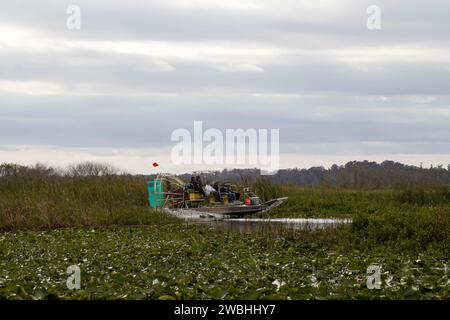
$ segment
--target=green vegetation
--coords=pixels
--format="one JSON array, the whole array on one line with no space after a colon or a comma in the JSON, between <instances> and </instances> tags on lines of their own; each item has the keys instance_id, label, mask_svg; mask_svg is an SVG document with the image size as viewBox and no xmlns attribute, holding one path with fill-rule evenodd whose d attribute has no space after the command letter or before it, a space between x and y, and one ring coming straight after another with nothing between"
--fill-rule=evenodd
<instances>
[{"instance_id":1,"label":"green vegetation","mask_svg":"<svg viewBox=\"0 0 450 320\"><path fill-rule=\"evenodd\" d=\"M277 208L266 214L275 217L295 217L352 218L352 240L355 245L362 245L366 247L372 247L386 244L405 249L418 250L426 249L429 245L437 243L450 252L450 200L444 200L450 189L446 187L424 189L374 190L364 190L321 188L301 188L290 186L283 186L283 192L289 197L289 201L282 207Z\"/></svg>"},{"instance_id":2,"label":"green vegetation","mask_svg":"<svg viewBox=\"0 0 450 320\"><path fill-rule=\"evenodd\" d=\"M282 207L270 212L270 215L275 215L281 217L351 217L357 214L382 214L387 212L412 213L422 212L423 213L439 213L443 211L448 212L450 208L450 187L444 187L423 189L419 188L368 190L347 189L318 187L314 187L302 188L294 186L283 186L280 193L290 198L287 204Z\"/></svg>"},{"instance_id":3,"label":"green vegetation","mask_svg":"<svg viewBox=\"0 0 450 320\"><path fill-rule=\"evenodd\" d=\"M402 191L397 194L397 200L403 203L425 206L436 206L448 204L450 201L450 187L442 186L438 188L430 188L426 189L422 188L408 188Z\"/></svg>"},{"instance_id":4,"label":"green vegetation","mask_svg":"<svg viewBox=\"0 0 450 320\"><path fill-rule=\"evenodd\" d=\"M62 298L93 299L262 299L384 299L425 298L444 299L449 297L448 277L443 269L445 264L449 264L448 253L438 247L418 252L400 250L394 246L378 246L369 249L362 246L353 246L344 241L338 245L331 242L340 236L340 231L311 233L305 237L286 231L277 235L258 233L254 234L220 233L207 226L189 225L178 223L158 223L146 227L134 228L123 227L107 229L63 229L50 231L6 233L0 236L0 297L10 299L39 299ZM366 286L366 268L372 264L382 265L383 290L369 290ZM81 267L82 289L70 291L66 287L66 268L74 263ZM277 290L276 280L283 286Z\"/></svg>"},{"instance_id":5,"label":"green vegetation","mask_svg":"<svg viewBox=\"0 0 450 320\"><path fill-rule=\"evenodd\" d=\"M48 177L8 176L0 178L0 230L5 231L23 229L46 229L66 227L122 225L137 224L146 224L148 217L146 179L138 177L126 176L78 176L68 177L54 176Z\"/></svg>"},{"instance_id":6,"label":"green vegetation","mask_svg":"<svg viewBox=\"0 0 450 320\"><path fill-rule=\"evenodd\" d=\"M250 187L252 191L260 197L262 201L266 201L283 196L283 191L281 185L273 183L269 179L265 178L252 179L248 178L243 178L240 184L241 186ZM239 191L243 192L242 190Z\"/></svg>"},{"instance_id":7,"label":"green vegetation","mask_svg":"<svg viewBox=\"0 0 450 320\"><path fill-rule=\"evenodd\" d=\"M0 178L0 298L7 299L303 299L449 299L448 270L450 266L450 208L447 188L371 190L358 190L326 188L302 188L255 182L256 191L267 197L282 195L289 196L289 202L269 214L278 217L351 217L354 223L336 228L312 231L283 229L268 233L260 231L249 234L220 231L211 226L190 224L150 211L147 205L146 179L142 177L109 175L101 176L33 176L11 175ZM382 290L369 290L366 286L366 270L371 264L382 265ZM81 267L81 290L67 290L67 267L75 264Z\"/></svg>"}]
</instances>

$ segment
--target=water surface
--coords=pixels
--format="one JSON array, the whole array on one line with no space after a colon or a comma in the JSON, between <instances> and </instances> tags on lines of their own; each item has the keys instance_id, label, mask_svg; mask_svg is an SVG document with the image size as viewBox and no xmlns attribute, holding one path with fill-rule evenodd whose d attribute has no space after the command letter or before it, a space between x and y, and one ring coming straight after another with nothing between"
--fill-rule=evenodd
<instances>
[{"instance_id":1,"label":"water surface","mask_svg":"<svg viewBox=\"0 0 450 320\"><path fill-rule=\"evenodd\" d=\"M225 218L221 215L208 214L196 212L193 210L182 210L180 211L170 212L170 214L193 224L207 224L222 231L233 231L243 233L252 233L258 231L276 232L281 229L302 230L310 230L332 228L347 223L351 223L351 219L333 219L311 218Z\"/></svg>"}]
</instances>

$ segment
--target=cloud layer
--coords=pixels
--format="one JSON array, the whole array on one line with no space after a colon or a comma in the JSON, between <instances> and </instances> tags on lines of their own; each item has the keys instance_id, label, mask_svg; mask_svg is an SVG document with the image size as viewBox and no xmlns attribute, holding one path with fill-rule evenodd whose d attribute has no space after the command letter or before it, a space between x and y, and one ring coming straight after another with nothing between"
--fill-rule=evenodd
<instances>
[{"instance_id":1,"label":"cloud layer","mask_svg":"<svg viewBox=\"0 0 450 320\"><path fill-rule=\"evenodd\" d=\"M203 120L206 127L225 128L280 128L281 160L284 166L318 165L355 159L392 159L407 162L450 163L450 26L448 1L376 1L382 12L382 30L372 32L366 28L366 9L373 1L350 0L340 1L211 0L129 1L120 4L107 1L84 1L71 2L43 0L38 2L18 1L3 4L0 13L0 159L6 161L40 161L52 164L61 164L91 157L109 161L132 172L144 171L157 157L165 161L171 145L170 134L176 128L192 128L193 120ZM66 8L70 3L81 7L81 30L68 30Z\"/></svg>"}]
</instances>

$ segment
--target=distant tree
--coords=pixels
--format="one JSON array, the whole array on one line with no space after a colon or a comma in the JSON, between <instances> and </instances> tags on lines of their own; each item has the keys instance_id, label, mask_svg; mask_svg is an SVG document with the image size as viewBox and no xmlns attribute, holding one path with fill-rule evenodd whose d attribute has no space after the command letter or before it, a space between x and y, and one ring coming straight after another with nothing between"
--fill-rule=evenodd
<instances>
[{"instance_id":1,"label":"distant tree","mask_svg":"<svg viewBox=\"0 0 450 320\"><path fill-rule=\"evenodd\" d=\"M88 161L86 162L80 163L69 166L66 171L68 175L73 176L102 176L115 175L119 173L119 169L109 164L105 163L100 163Z\"/></svg>"},{"instance_id":2,"label":"distant tree","mask_svg":"<svg viewBox=\"0 0 450 320\"><path fill-rule=\"evenodd\" d=\"M322 167L314 167L307 169L282 169L275 175L266 177L270 182L289 184L295 184L301 186L322 186L356 188L387 188L418 185L427 185L450 184L450 164L449 170L445 170L441 165L434 169L401 164L390 160L386 160L379 164L375 162L363 161L351 161L342 166L332 165L329 170ZM240 181L245 177L246 181L260 176L260 171L256 169L235 169L231 170L216 171L203 176L205 180L209 181L214 180L229 180ZM186 174L181 176L184 180L190 180L190 174Z\"/></svg>"},{"instance_id":3,"label":"distant tree","mask_svg":"<svg viewBox=\"0 0 450 320\"><path fill-rule=\"evenodd\" d=\"M34 165L30 166L26 168L26 175L33 176L45 177L46 176L53 176L58 174L57 170L50 166L42 163L37 163Z\"/></svg>"},{"instance_id":4,"label":"distant tree","mask_svg":"<svg viewBox=\"0 0 450 320\"><path fill-rule=\"evenodd\" d=\"M0 166L0 176L7 176L18 175L26 169L27 167L18 164L12 163L2 163Z\"/></svg>"}]
</instances>

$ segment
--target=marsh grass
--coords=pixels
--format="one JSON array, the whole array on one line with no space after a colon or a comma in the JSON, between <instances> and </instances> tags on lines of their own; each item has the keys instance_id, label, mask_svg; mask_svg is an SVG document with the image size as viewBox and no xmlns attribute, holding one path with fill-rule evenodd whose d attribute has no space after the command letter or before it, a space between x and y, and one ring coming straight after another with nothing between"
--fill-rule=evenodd
<instances>
[{"instance_id":1,"label":"marsh grass","mask_svg":"<svg viewBox=\"0 0 450 320\"><path fill-rule=\"evenodd\" d=\"M339 239L339 244L349 248L373 248L383 244L399 250L424 250L430 246L436 246L450 252L450 201L447 197L449 188L443 187L424 189L408 189L366 190L342 189L322 187L312 188L301 188L290 185L281 186L281 192L290 198L287 203L265 214L264 217L310 218L314 217L329 218L352 218L352 224L336 229L305 233L301 233L297 238L302 240L313 239L318 243L326 243L328 238L332 241ZM340 233L337 238L336 232Z\"/></svg>"},{"instance_id":2,"label":"marsh grass","mask_svg":"<svg viewBox=\"0 0 450 320\"><path fill-rule=\"evenodd\" d=\"M260 177L256 178L250 177L242 177L240 182L239 180L239 185L246 187L250 187L251 191L260 197L262 201L267 201L272 199L277 198L282 196L282 188L280 184L273 183L273 182L266 178Z\"/></svg>"},{"instance_id":3,"label":"marsh grass","mask_svg":"<svg viewBox=\"0 0 450 320\"><path fill-rule=\"evenodd\" d=\"M0 230L35 229L47 229L78 226L96 226L118 224L139 224L154 219L157 214L153 214L147 206L146 180L138 177L124 176L78 177L62 177L58 176L44 177L9 176L0 178Z\"/></svg>"},{"instance_id":4,"label":"marsh grass","mask_svg":"<svg viewBox=\"0 0 450 320\"><path fill-rule=\"evenodd\" d=\"M361 190L320 187L314 188L301 188L290 185L278 185L262 179L243 181L265 200L281 196L289 196L289 201L281 206L261 216L268 217L296 217L353 218L351 228L319 230L308 232L303 231L297 234L284 235L299 241L314 240L319 243L334 242L338 237L343 241L370 246L390 243L406 248L424 248L432 244L449 245L450 225L450 206L448 198L449 188L418 190ZM173 221L161 214L151 211L147 204L146 177L110 175L111 176L8 176L0 178L0 231L11 231L23 229L44 230L60 228L89 226L100 227L119 225L131 225L162 224Z\"/></svg>"},{"instance_id":5,"label":"marsh grass","mask_svg":"<svg viewBox=\"0 0 450 320\"><path fill-rule=\"evenodd\" d=\"M380 244L388 244L406 249L425 249L430 245L437 244L444 248L450 249L450 214L449 210L440 209L435 211L429 211L425 210L412 212L385 211L385 213L374 215L360 214L354 215L351 227L352 238L364 246L373 247Z\"/></svg>"},{"instance_id":6,"label":"marsh grass","mask_svg":"<svg viewBox=\"0 0 450 320\"><path fill-rule=\"evenodd\" d=\"M440 186L426 189L422 187L410 187L397 193L396 200L402 203L425 206L424 205L432 206L436 206L450 203L450 187L446 186Z\"/></svg>"}]
</instances>

